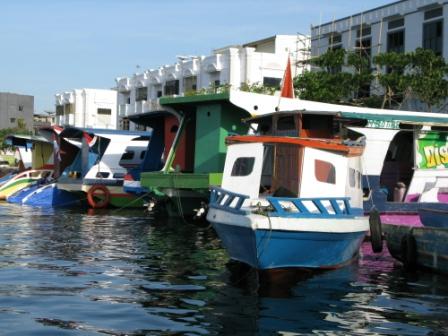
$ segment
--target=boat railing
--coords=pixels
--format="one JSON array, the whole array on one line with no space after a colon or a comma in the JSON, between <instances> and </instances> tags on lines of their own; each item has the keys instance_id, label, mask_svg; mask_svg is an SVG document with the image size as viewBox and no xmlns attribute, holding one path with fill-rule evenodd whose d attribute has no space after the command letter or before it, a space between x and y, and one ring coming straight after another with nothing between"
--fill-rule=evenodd
<instances>
[{"instance_id":1,"label":"boat railing","mask_svg":"<svg viewBox=\"0 0 448 336\"><path fill-rule=\"evenodd\" d=\"M310 218L316 217L320 218L353 217L360 214L356 209L352 208L349 201L350 197L318 198L298 198L276 197L266 197L267 200L274 210L269 212L269 216L275 217Z\"/></svg>"},{"instance_id":2,"label":"boat railing","mask_svg":"<svg viewBox=\"0 0 448 336\"><path fill-rule=\"evenodd\" d=\"M237 214L244 214L245 212L241 208L245 200L249 198L249 196L237 193L232 192L218 187L212 187L210 195L210 207L223 210Z\"/></svg>"}]
</instances>

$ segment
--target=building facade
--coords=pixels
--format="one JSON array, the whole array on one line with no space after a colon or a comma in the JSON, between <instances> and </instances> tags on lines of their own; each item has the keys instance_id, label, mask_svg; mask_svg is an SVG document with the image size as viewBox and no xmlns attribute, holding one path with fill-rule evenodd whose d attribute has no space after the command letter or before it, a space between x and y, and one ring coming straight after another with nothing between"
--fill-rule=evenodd
<instances>
[{"instance_id":1,"label":"building facade","mask_svg":"<svg viewBox=\"0 0 448 336\"><path fill-rule=\"evenodd\" d=\"M311 57L319 56L328 50L341 48L351 51L358 51L371 60L376 55L387 52L395 52L400 53L413 51L418 48L432 49L436 55L448 58L448 27L446 23L448 16L448 2L441 0L402 0L386 5L317 26L312 27L311 36ZM413 110L424 110L428 107L417 99L413 98L405 101L402 108ZM364 95L374 94L381 95L384 89L377 83L373 82L370 88L364 88ZM448 106L448 100L441 105L432 107L432 112L447 112Z\"/></svg>"},{"instance_id":2,"label":"building facade","mask_svg":"<svg viewBox=\"0 0 448 336\"><path fill-rule=\"evenodd\" d=\"M91 89L77 89L70 91L55 95L56 101L56 112L55 123L62 126L71 126L85 128L96 128L117 129L117 91L113 90Z\"/></svg>"},{"instance_id":3,"label":"building facade","mask_svg":"<svg viewBox=\"0 0 448 336\"><path fill-rule=\"evenodd\" d=\"M46 112L46 114L34 114L33 117L34 125L34 129L37 130L41 127L48 127L55 124L56 122L56 116L54 112Z\"/></svg>"},{"instance_id":4,"label":"building facade","mask_svg":"<svg viewBox=\"0 0 448 336\"><path fill-rule=\"evenodd\" d=\"M13 128L21 126L27 128L28 130L32 130L33 126L34 100L34 96L26 95L12 93L0 92L0 129Z\"/></svg>"},{"instance_id":5,"label":"building facade","mask_svg":"<svg viewBox=\"0 0 448 336\"><path fill-rule=\"evenodd\" d=\"M348 50L355 50L361 47L372 56L380 53L392 51L399 52L408 52L420 47L431 49L437 54L446 58L448 54L448 26L445 22L448 16L448 2L440 0L402 0L380 7L320 25L312 27L311 36L311 50L312 56L317 56L328 50L341 47Z\"/></svg>"},{"instance_id":6,"label":"building facade","mask_svg":"<svg viewBox=\"0 0 448 336\"><path fill-rule=\"evenodd\" d=\"M244 85L261 85L273 87L279 87L285 70L288 55L294 65L292 71L294 77L303 71L303 60L308 57L309 43L309 37L302 35L279 35L242 45L226 47L214 50L210 56L178 56L178 60L175 64L162 66L156 69L151 69L126 77L117 78L116 83L118 94L118 116L120 129L134 129L139 128L127 119L130 115L139 114L160 109L159 98L165 96L172 96L193 95L203 91L219 92L228 88L239 89Z\"/></svg>"}]
</instances>

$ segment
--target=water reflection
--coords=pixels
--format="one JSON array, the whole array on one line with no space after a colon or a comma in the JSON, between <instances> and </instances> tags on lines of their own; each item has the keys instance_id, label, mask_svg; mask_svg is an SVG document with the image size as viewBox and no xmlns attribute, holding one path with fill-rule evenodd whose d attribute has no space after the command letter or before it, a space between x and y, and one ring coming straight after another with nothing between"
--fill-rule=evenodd
<instances>
[{"instance_id":1,"label":"water reflection","mask_svg":"<svg viewBox=\"0 0 448 336\"><path fill-rule=\"evenodd\" d=\"M2 334L109 335L159 335L175 334L198 335L270 335L274 334L293 335L427 335L448 334L448 277L421 273L411 274L405 273L386 252L378 256L372 254L368 245L364 245L360 260L340 270L325 272L296 272L288 274L261 275L229 261L212 228L195 226L176 221L155 221L140 211L99 211L89 212L28 208L3 203L0 207L0 328Z\"/></svg>"}]
</instances>

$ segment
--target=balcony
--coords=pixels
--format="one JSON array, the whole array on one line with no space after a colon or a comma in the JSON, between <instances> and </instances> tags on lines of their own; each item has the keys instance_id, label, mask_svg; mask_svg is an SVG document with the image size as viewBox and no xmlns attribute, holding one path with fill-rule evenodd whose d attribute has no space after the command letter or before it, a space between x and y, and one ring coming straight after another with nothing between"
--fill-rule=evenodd
<instances>
[{"instance_id":1,"label":"balcony","mask_svg":"<svg viewBox=\"0 0 448 336\"><path fill-rule=\"evenodd\" d=\"M130 105L128 104L120 104L118 107L118 113L119 117L125 117L129 115L130 113Z\"/></svg>"},{"instance_id":2,"label":"balcony","mask_svg":"<svg viewBox=\"0 0 448 336\"><path fill-rule=\"evenodd\" d=\"M157 110L161 110L162 108L160 104L158 99L150 99L152 100L145 101L143 107L143 112L148 112Z\"/></svg>"}]
</instances>

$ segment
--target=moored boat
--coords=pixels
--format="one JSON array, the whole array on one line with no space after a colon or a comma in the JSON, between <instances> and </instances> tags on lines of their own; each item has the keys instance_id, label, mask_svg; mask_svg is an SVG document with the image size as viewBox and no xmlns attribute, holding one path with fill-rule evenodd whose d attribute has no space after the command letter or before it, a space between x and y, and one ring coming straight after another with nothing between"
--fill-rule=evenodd
<instances>
[{"instance_id":1,"label":"moored boat","mask_svg":"<svg viewBox=\"0 0 448 336\"><path fill-rule=\"evenodd\" d=\"M224 168L222 188L213 187L207 217L212 224L231 258L249 265L255 269L262 270L293 268L318 268L329 269L343 266L357 256L359 248L369 228L369 219L364 216L362 207L361 168L362 147L356 144L346 145L341 140L300 138L279 136L239 136L228 138L229 145Z\"/></svg>"},{"instance_id":2,"label":"moored boat","mask_svg":"<svg viewBox=\"0 0 448 336\"><path fill-rule=\"evenodd\" d=\"M37 169L33 170L28 170L18 174L13 177L5 183L0 187L0 200L5 200L11 195L31 185L49 178L51 177L52 171L51 169Z\"/></svg>"},{"instance_id":3,"label":"moored boat","mask_svg":"<svg viewBox=\"0 0 448 336\"><path fill-rule=\"evenodd\" d=\"M404 225L382 224L389 251L394 258L402 262L407 269L421 268L443 273L448 273L448 246L446 243L448 239L448 228L430 227L411 227Z\"/></svg>"}]
</instances>

